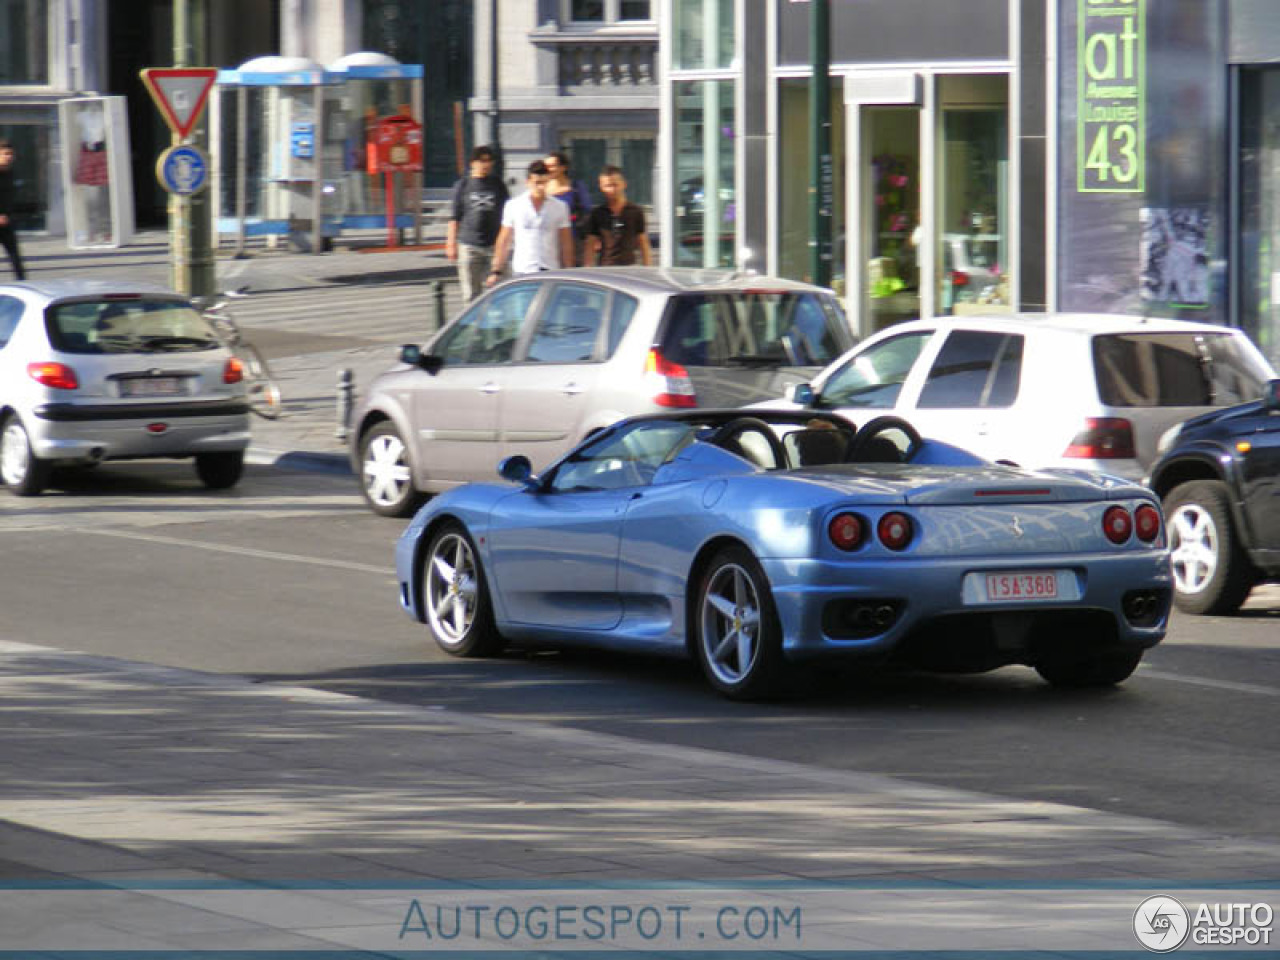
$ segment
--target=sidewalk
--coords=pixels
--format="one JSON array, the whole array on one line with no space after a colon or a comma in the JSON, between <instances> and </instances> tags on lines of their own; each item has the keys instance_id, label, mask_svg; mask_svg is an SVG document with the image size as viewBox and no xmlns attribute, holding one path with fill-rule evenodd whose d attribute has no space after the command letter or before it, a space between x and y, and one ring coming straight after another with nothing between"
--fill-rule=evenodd
<instances>
[{"instance_id":1,"label":"sidewalk","mask_svg":"<svg viewBox=\"0 0 1280 960\"><path fill-rule=\"evenodd\" d=\"M293 253L286 245L271 251L261 241L250 246L248 258L235 260L226 245L217 252L218 290L244 294L231 299L232 312L247 311L256 295L266 294L286 300L291 292L368 288L370 295L369 319L375 319L378 291L392 285L420 285L424 302L429 298L427 282L443 280L446 297L446 317L451 317L458 307L458 289L453 265L443 255L443 227L426 228L423 249L385 250L386 235L378 231L338 240L333 251L320 254ZM278 421L252 420L253 444L249 453L250 461L343 472L349 470L344 444L336 438L337 379L339 370L352 369L358 391L395 361L395 345L373 347L366 345L316 351L275 341L266 352L285 397L285 413ZM62 237L23 237L22 246L30 280L64 277L125 279L170 286L170 258L167 232L153 231L140 234L129 245L116 249L71 251ZM359 315L348 332L356 339L361 335ZM243 322L251 340L254 329Z\"/></svg>"}]
</instances>

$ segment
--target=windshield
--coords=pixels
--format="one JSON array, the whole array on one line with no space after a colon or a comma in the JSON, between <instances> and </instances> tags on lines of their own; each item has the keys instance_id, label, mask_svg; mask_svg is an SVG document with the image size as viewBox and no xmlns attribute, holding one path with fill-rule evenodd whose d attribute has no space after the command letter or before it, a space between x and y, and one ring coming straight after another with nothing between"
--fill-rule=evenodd
<instances>
[{"instance_id":1,"label":"windshield","mask_svg":"<svg viewBox=\"0 0 1280 960\"><path fill-rule=\"evenodd\" d=\"M854 344L842 314L834 300L825 294L785 291L739 291L722 293L683 294L672 299L659 349L666 360L686 366L764 365L823 366Z\"/></svg>"},{"instance_id":2,"label":"windshield","mask_svg":"<svg viewBox=\"0 0 1280 960\"><path fill-rule=\"evenodd\" d=\"M75 354L148 353L184 352L210 350L218 347L220 342L206 320L184 300L140 299L111 299L54 304L47 312L47 327L52 345L60 352Z\"/></svg>"}]
</instances>

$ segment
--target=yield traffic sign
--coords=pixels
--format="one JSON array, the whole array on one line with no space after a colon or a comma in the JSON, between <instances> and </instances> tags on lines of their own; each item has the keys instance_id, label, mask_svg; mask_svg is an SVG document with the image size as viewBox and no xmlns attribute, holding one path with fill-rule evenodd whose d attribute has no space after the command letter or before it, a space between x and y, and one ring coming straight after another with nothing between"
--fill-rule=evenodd
<instances>
[{"instance_id":1,"label":"yield traffic sign","mask_svg":"<svg viewBox=\"0 0 1280 960\"><path fill-rule=\"evenodd\" d=\"M142 79L172 131L180 138L186 138L200 119L218 72L216 68L149 68L141 71Z\"/></svg>"}]
</instances>

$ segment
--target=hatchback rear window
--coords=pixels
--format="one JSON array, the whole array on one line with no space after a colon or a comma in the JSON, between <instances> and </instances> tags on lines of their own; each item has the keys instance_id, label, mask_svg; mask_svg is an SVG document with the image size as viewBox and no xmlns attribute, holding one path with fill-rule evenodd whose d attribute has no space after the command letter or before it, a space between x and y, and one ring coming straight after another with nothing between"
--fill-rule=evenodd
<instances>
[{"instance_id":1,"label":"hatchback rear window","mask_svg":"<svg viewBox=\"0 0 1280 960\"><path fill-rule=\"evenodd\" d=\"M1105 335L1093 338L1093 353L1099 397L1104 405L1117 407L1212 406L1233 405L1257 398L1270 374L1236 334L1224 333L1169 333Z\"/></svg>"},{"instance_id":2,"label":"hatchback rear window","mask_svg":"<svg viewBox=\"0 0 1280 960\"><path fill-rule=\"evenodd\" d=\"M782 291L738 291L707 294L686 294L675 297L668 309L666 325L658 348L666 360L686 366L724 366L736 364L823 366L854 344L840 313L829 297L811 293Z\"/></svg>"},{"instance_id":3,"label":"hatchback rear window","mask_svg":"<svg viewBox=\"0 0 1280 960\"><path fill-rule=\"evenodd\" d=\"M219 346L220 342L203 316L185 302L173 300L122 300L80 301L56 304L47 310L47 327L51 343L57 351L73 354L159 353L211 350Z\"/></svg>"}]
</instances>

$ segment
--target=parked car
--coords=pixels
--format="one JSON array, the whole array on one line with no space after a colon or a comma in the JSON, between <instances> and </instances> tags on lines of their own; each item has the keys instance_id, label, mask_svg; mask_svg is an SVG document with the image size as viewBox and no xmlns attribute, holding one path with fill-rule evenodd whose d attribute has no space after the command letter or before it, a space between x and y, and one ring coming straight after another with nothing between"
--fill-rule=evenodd
<instances>
[{"instance_id":1,"label":"parked car","mask_svg":"<svg viewBox=\"0 0 1280 960\"><path fill-rule=\"evenodd\" d=\"M1027 313L1018 315L946 317L901 323L872 336L827 368L811 385L796 385L787 398L810 409L842 411L856 420L878 411L903 415L927 435L944 439L992 460L1009 460L1028 467L1069 467L1100 470L1139 480L1155 458L1159 436L1175 422L1255 397L1275 371L1242 331L1210 324L1120 316Z\"/></svg>"},{"instance_id":2,"label":"parked car","mask_svg":"<svg viewBox=\"0 0 1280 960\"><path fill-rule=\"evenodd\" d=\"M716 271L630 267L546 272L500 285L468 308L424 347L403 347L399 365L374 381L354 413L351 455L366 501L378 514L407 517L425 495L490 475L494 463L503 456L523 454L541 469L590 434L628 415L700 405L733 406L780 394L788 382L808 379L855 342L841 308L829 290L795 282Z\"/></svg>"},{"instance_id":3,"label":"parked car","mask_svg":"<svg viewBox=\"0 0 1280 960\"><path fill-rule=\"evenodd\" d=\"M1028 663L1053 685L1106 685L1123 681L1165 633L1172 588L1159 503L1148 489L1115 477L1074 471L1034 473L989 463L947 444L925 439L898 417L876 417L856 431L841 417L817 412L680 410L624 420L585 441L538 477L525 456L507 457L498 468L506 483L471 484L439 496L422 508L398 542L396 558L401 603L450 655L482 657L511 642L578 643L692 654L715 689L734 699L768 695L792 661L829 657L896 659L929 668L970 671Z\"/></svg>"},{"instance_id":4,"label":"parked car","mask_svg":"<svg viewBox=\"0 0 1280 960\"><path fill-rule=\"evenodd\" d=\"M208 488L226 488L239 481L249 440L248 415L242 368L189 299L157 287L103 281L55 280L0 285L0 477L11 492L23 497L38 494L48 485L53 467L135 458L194 458L196 473Z\"/></svg>"},{"instance_id":5,"label":"parked car","mask_svg":"<svg viewBox=\"0 0 1280 960\"><path fill-rule=\"evenodd\" d=\"M1280 379L1267 382L1258 400L1197 417L1174 427L1160 439L1161 456L1152 468L1148 483L1163 499L1167 511L1176 603L1181 610L1202 614L1230 614L1237 610L1257 583L1280 577Z\"/></svg>"}]
</instances>

